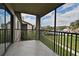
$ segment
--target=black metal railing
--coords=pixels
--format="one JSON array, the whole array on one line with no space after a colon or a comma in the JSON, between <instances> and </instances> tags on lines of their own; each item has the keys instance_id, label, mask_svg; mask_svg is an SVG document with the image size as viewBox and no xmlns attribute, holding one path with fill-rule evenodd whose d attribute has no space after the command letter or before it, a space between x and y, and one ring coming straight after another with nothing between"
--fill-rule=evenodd
<instances>
[{"instance_id":1,"label":"black metal railing","mask_svg":"<svg viewBox=\"0 0 79 59\"><path fill-rule=\"evenodd\" d=\"M79 33L75 33L65 32L57 31L53 32L55 31L44 30L40 30L40 40L47 46L52 50L58 54L58 55L65 56L74 56L72 55L76 56L79 55ZM54 34L55 34L55 35L54 36ZM55 37L55 38L54 39L54 37Z\"/></svg>"},{"instance_id":2,"label":"black metal railing","mask_svg":"<svg viewBox=\"0 0 79 59\"><path fill-rule=\"evenodd\" d=\"M78 47L79 43L79 33L75 33L65 32L57 31L53 32L55 31L44 30L40 30L40 37L39 35L40 39L41 43L42 42L48 47L56 53L61 56L75 56L79 55L79 45ZM37 35L36 30L30 29L27 30L23 29L21 31L21 39L24 40L36 40L37 39Z\"/></svg>"},{"instance_id":3,"label":"black metal railing","mask_svg":"<svg viewBox=\"0 0 79 59\"><path fill-rule=\"evenodd\" d=\"M0 55L4 55L4 54L10 45L11 43L11 29L0 29Z\"/></svg>"},{"instance_id":4,"label":"black metal railing","mask_svg":"<svg viewBox=\"0 0 79 59\"><path fill-rule=\"evenodd\" d=\"M36 30L30 29L22 29L21 32L21 39L24 40L35 40L36 38Z\"/></svg>"}]
</instances>

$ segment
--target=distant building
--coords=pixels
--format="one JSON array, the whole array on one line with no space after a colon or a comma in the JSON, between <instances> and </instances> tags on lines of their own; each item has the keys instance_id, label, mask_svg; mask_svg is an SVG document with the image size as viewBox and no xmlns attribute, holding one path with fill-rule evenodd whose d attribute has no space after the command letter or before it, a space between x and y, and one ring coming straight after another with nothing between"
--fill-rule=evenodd
<instances>
[{"instance_id":1,"label":"distant building","mask_svg":"<svg viewBox=\"0 0 79 59\"><path fill-rule=\"evenodd\" d=\"M65 32L71 32L71 28L70 30L68 27L62 30Z\"/></svg>"},{"instance_id":2,"label":"distant building","mask_svg":"<svg viewBox=\"0 0 79 59\"><path fill-rule=\"evenodd\" d=\"M5 24L1 24L1 25L0 29L5 29Z\"/></svg>"},{"instance_id":3,"label":"distant building","mask_svg":"<svg viewBox=\"0 0 79 59\"><path fill-rule=\"evenodd\" d=\"M78 32L79 34L79 28L78 28L74 30L74 32Z\"/></svg>"},{"instance_id":4,"label":"distant building","mask_svg":"<svg viewBox=\"0 0 79 59\"><path fill-rule=\"evenodd\" d=\"M23 21L21 25L21 28L24 29L35 29L34 25L31 24L27 22Z\"/></svg>"},{"instance_id":5,"label":"distant building","mask_svg":"<svg viewBox=\"0 0 79 59\"><path fill-rule=\"evenodd\" d=\"M6 27L7 29L11 29L11 22L8 22L6 25Z\"/></svg>"},{"instance_id":6,"label":"distant building","mask_svg":"<svg viewBox=\"0 0 79 59\"><path fill-rule=\"evenodd\" d=\"M11 23L9 22L5 24L1 24L1 29L6 29L4 28L9 29L11 28Z\"/></svg>"}]
</instances>

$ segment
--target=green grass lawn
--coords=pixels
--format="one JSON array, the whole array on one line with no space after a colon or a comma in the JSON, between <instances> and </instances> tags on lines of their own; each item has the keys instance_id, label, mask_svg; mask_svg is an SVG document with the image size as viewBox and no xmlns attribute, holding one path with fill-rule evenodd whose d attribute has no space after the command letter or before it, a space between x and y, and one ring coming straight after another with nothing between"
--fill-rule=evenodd
<instances>
[{"instance_id":1,"label":"green grass lawn","mask_svg":"<svg viewBox=\"0 0 79 59\"><path fill-rule=\"evenodd\" d=\"M2 30L0 30L0 43L3 43L4 41L4 31Z\"/></svg>"},{"instance_id":2,"label":"green grass lawn","mask_svg":"<svg viewBox=\"0 0 79 59\"><path fill-rule=\"evenodd\" d=\"M41 41L51 49L53 50L54 48L53 49L54 45L53 47L54 43L54 36L52 35L46 35L45 33L41 33ZM60 47L59 48L59 52L58 49L58 45L55 44L56 50L55 48L55 52L56 52L60 55L66 55L66 53L67 51L64 49ZM75 50L75 36L73 34L72 41L72 49ZM56 37L55 41L59 43L60 45L61 43L61 35L59 38L59 35L56 35L55 39ZM68 41L68 46L70 49L71 37L69 34ZM79 52L79 38L77 38L77 52ZM66 45L67 41L67 35L65 35L65 46L67 46L67 43ZM64 35L62 35L62 46L64 43ZM70 55L70 52L68 51L68 55ZM73 53L72 55L74 55ZM79 36L78 35L78 37L79 37Z\"/></svg>"},{"instance_id":3,"label":"green grass lawn","mask_svg":"<svg viewBox=\"0 0 79 59\"><path fill-rule=\"evenodd\" d=\"M0 30L0 43L4 43L4 39L6 42L11 42L11 30L6 30L6 32L5 34L5 30Z\"/></svg>"},{"instance_id":4,"label":"green grass lawn","mask_svg":"<svg viewBox=\"0 0 79 59\"><path fill-rule=\"evenodd\" d=\"M25 31L27 30L22 30L21 34L22 34L21 38L22 36L22 40L35 40L36 38L36 31L34 30L29 30Z\"/></svg>"}]
</instances>

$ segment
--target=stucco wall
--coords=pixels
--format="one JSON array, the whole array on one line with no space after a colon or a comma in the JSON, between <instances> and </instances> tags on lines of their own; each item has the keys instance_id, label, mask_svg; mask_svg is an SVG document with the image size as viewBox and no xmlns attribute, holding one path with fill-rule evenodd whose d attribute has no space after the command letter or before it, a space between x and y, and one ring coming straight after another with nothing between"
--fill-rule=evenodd
<instances>
[{"instance_id":1,"label":"stucco wall","mask_svg":"<svg viewBox=\"0 0 79 59\"><path fill-rule=\"evenodd\" d=\"M14 26L14 41L17 42L15 41L20 41L21 37L21 31L20 28L21 30L20 23L19 21L19 26L17 27L18 24L17 23L18 18L15 16L14 19L15 17Z\"/></svg>"}]
</instances>

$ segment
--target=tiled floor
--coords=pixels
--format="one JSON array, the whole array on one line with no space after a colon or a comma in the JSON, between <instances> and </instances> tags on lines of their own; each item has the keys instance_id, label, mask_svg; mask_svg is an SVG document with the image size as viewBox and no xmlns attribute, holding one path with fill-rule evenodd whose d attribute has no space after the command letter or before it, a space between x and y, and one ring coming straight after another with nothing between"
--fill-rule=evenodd
<instances>
[{"instance_id":1,"label":"tiled floor","mask_svg":"<svg viewBox=\"0 0 79 59\"><path fill-rule=\"evenodd\" d=\"M36 40L32 40L28 41L23 41L14 43L8 50L6 54L4 55L7 56L57 56L55 53L46 46L40 41Z\"/></svg>"}]
</instances>

